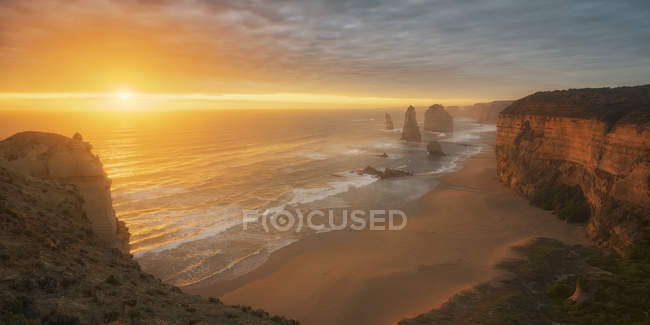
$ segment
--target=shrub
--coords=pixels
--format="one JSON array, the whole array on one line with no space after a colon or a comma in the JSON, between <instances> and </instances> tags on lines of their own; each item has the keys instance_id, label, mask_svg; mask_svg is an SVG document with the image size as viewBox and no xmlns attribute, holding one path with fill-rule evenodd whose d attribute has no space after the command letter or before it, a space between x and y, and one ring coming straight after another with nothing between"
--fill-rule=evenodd
<instances>
[{"instance_id":1,"label":"shrub","mask_svg":"<svg viewBox=\"0 0 650 325\"><path fill-rule=\"evenodd\" d=\"M541 185L536 187L535 191L530 196L530 203L546 210L553 210L560 219L570 222L586 222L590 216L590 209L582 191L579 186L557 185Z\"/></svg>"},{"instance_id":2,"label":"shrub","mask_svg":"<svg viewBox=\"0 0 650 325\"><path fill-rule=\"evenodd\" d=\"M109 275L105 281L105 282L109 284L118 286L122 284L120 280L115 277L116 276L112 275L113 274Z\"/></svg>"},{"instance_id":3,"label":"shrub","mask_svg":"<svg viewBox=\"0 0 650 325\"><path fill-rule=\"evenodd\" d=\"M545 293L549 296L553 298L561 299L565 299L569 297L573 294L573 289L569 286L559 282L555 282L546 286Z\"/></svg>"}]
</instances>

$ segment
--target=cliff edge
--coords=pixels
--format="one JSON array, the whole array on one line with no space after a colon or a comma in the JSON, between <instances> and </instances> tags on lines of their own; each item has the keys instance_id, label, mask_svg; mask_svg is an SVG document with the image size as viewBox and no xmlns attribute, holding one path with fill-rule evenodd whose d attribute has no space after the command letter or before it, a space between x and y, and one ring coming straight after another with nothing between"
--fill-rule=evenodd
<instances>
[{"instance_id":1,"label":"cliff edge","mask_svg":"<svg viewBox=\"0 0 650 325\"><path fill-rule=\"evenodd\" d=\"M57 134L38 132L21 132L0 142L0 166L5 167L9 170L33 177L55 181L76 186L83 197L83 209L91 222L93 230L100 241L109 246L118 248L124 252L129 252L128 240L129 236L125 225L117 220L113 208L110 188L112 183L103 170L103 166L98 156L93 154L91 145L83 141L81 136L77 133L72 139Z\"/></svg>"},{"instance_id":2,"label":"cliff edge","mask_svg":"<svg viewBox=\"0 0 650 325\"><path fill-rule=\"evenodd\" d=\"M588 235L599 244L619 249L630 245L641 231L647 229L650 216L650 85L634 87L587 89L574 89L561 91L539 92L514 102L501 113L498 120L496 147L498 176L502 182L529 197L533 203L549 209L555 209L559 216L578 221L586 218Z\"/></svg>"},{"instance_id":3,"label":"cliff edge","mask_svg":"<svg viewBox=\"0 0 650 325\"><path fill-rule=\"evenodd\" d=\"M298 324L294 321L245 306L225 306L217 299L204 299L186 294L174 287L142 271L132 256L120 250L120 236L113 236L119 243L112 245L93 218L114 218L110 201L110 183L104 173L98 158L90 153L90 146L80 140L47 133L26 132L15 135L0 143L0 155L3 159L0 165L0 324L255 324ZM103 213L91 215L98 211Z\"/></svg>"}]
</instances>

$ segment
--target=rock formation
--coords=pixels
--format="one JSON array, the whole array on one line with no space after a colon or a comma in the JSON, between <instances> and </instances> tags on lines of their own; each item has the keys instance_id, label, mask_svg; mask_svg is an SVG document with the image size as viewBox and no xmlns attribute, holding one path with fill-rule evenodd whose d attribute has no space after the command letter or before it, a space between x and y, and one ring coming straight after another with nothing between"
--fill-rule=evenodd
<instances>
[{"instance_id":1,"label":"rock formation","mask_svg":"<svg viewBox=\"0 0 650 325\"><path fill-rule=\"evenodd\" d=\"M75 134L74 139L55 134L36 132L21 132L0 142L0 165L10 170L38 178L57 181L64 184L71 184L78 188L84 200L83 208L93 226L93 230L101 242L128 252L128 233L123 223L117 221L113 209L110 188L111 182L104 172L102 164L98 157L92 153L90 144L83 142L80 134Z\"/></svg>"},{"instance_id":2,"label":"rock formation","mask_svg":"<svg viewBox=\"0 0 650 325\"><path fill-rule=\"evenodd\" d=\"M98 159L91 154L87 144L59 135L26 131L0 142L0 301L0 324L267 324L297 325L295 321L244 306L226 306L216 298L205 299L184 293L178 288L170 285L142 271L132 256L108 245L95 231L97 225L89 213L102 212L104 217L113 216L108 212L88 204L106 204L104 188L109 186Z\"/></svg>"},{"instance_id":3,"label":"rock formation","mask_svg":"<svg viewBox=\"0 0 650 325\"><path fill-rule=\"evenodd\" d=\"M498 176L502 182L516 189L535 201L543 203L554 200L554 193L560 189L567 193L577 192L569 206L565 206L560 209L580 209L580 198L588 205L590 218L587 227L589 236L602 245L619 248L630 245L645 226L650 218L650 84L646 86L540 92L516 101L501 113L497 125L496 147Z\"/></svg>"},{"instance_id":4,"label":"rock formation","mask_svg":"<svg viewBox=\"0 0 650 325\"><path fill-rule=\"evenodd\" d=\"M438 104L433 104L435 105L430 106L426 112L425 111L425 116L423 129L426 131L449 133L453 132L453 119L451 115L445 110L443 106Z\"/></svg>"},{"instance_id":5,"label":"rock formation","mask_svg":"<svg viewBox=\"0 0 650 325\"><path fill-rule=\"evenodd\" d=\"M421 136L418 124L417 122L415 109L413 106L409 106L406 111L405 116L401 139L408 141L417 141L417 142L421 141Z\"/></svg>"},{"instance_id":6,"label":"rock formation","mask_svg":"<svg viewBox=\"0 0 650 325\"><path fill-rule=\"evenodd\" d=\"M428 157L431 158L435 158L446 155L442 150L440 145L438 141L430 141L427 145L427 149Z\"/></svg>"},{"instance_id":7,"label":"rock formation","mask_svg":"<svg viewBox=\"0 0 650 325\"><path fill-rule=\"evenodd\" d=\"M447 107L447 111L455 118L465 118L473 120L480 123L489 124L495 124L497 121L499 113L505 109L508 106L513 103L513 101L505 100L503 101L496 101L484 103L477 103L471 106L457 107L455 108Z\"/></svg>"},{"instance_id":8,"label":"rock formation","mask_svg":"<svg viewBox=\"0 0 650 325\"><path fill-rule=\"evenodd\" d=\"M371 166L368 166L358 172L359 174L366 175L371 175L376 176L383 179L390 178L402 177L407 176L412 176L413 174L407 171L399 170L400 169L385 168L384 171L379 170Z\"/></svg>"},{"instance_id":9,"label":"rock formation","mask_svg":"<svg viewBox=\"0 0 650 325\"><path fill-rule=\"evenodd\" d=\"M391 116L389 113L385 113L386 130L393 130L394 128L394 127Z\"/></svg>"}]
</instances>

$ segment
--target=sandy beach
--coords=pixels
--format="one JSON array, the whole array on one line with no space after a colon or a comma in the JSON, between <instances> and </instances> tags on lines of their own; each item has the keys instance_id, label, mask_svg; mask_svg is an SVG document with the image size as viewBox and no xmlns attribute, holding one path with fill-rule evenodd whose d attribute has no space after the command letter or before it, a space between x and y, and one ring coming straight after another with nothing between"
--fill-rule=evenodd
<instances>
[{"instance_id":1,"label":"sandy beach","mask_svg":"<svg viewBox=\"0 0 650 325\"><path fill-rule=\"evenodd\" d=\"M296 319L307 325L324 324L393 324L404 318L415 316L438 306L455 293L496 276L495 263L508 254L508 247L534 237L545 236L572 243L586 243L581 226L568 224L558 219L549 212L530 206L528 202L497 181L494 152L491 150L469 158L460 171L439 176L440 186L420 199L414 213L409 214L408 225L402 231L339 231L319 234L276 251L262 266L237 279L205 287L186 289L189 293L210 297L220 297L225 303L249 305Z\"/></svg>"}]
</instances>

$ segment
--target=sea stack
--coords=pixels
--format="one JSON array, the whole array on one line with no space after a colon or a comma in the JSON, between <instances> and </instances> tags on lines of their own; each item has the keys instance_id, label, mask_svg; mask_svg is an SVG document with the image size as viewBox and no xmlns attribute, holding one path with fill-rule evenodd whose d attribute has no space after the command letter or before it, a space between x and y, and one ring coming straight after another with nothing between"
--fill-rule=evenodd
<instances>
[{"instance_id":1,"label":"sea stack","mask_svg":"<svg viewBox=\"0 0 650 325\"><path fill-rule=\"evenodd\" d=\"M391 116L389 113L385 113L386 126L386 130L393 130L394 128L394 127Z\"/></svg>"},{"instance_id":2,"label":"sea stack","mask_svg":"<svg viewBox=\"0 0 650 325\"><path fill-rule=\"evenodd\" d=\"M110 247L114 247L128 253L128 232L125 225L117 220L113 209L110 189L111 181L104 172L102 163L97 156L92 153L90 144L82 141L82 136L78 133L71 138L56 134L39 132L21 132L0 142L0 167L28 176L46 180L51 180L77 187L83 198L83 209L91 223L93 231L101 242Z\"/></svg>"},{"instance_id":3,"label":"sea stack","mask_svg":"<svg viewBox=\"0 0 650 325\"><path fill-rule=\"evenodd\" d=\"M419 128L417 123L416 116L415 108L413 106L409 106L406 111L405 116L401 139L408 141L417 141L417 142L421 141L421 136Z\"/></svg>"},{"instance_id":4,"label":"sea stack","mask_svg":"<svg viewBox=\"0 0 650 325\"><path fill-rule=\"evenodd\" d=\"M427 151L429 158L435 158L446 155L442 150L440 145L438 141L430 141L427 145Z\"/></svg>"},{"instance_id":5,"label":"sea stack","mask_svg":"<svg viewBox=\"0 0 650 325\"><path fill-rule=\"evenodd\" d=\"M447 133L453 132L453 119L451 115L445 110L443 106L438 104L434 104L428 108L428 109L425 113L425 117L423 129L427 131Z\"/></svg>"}]
</instances>

